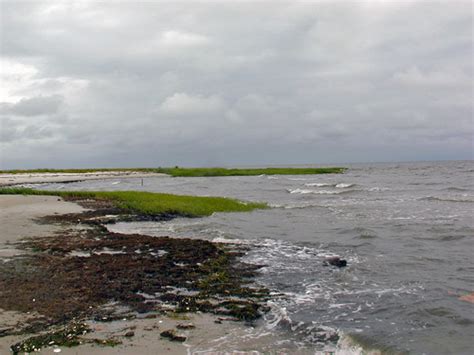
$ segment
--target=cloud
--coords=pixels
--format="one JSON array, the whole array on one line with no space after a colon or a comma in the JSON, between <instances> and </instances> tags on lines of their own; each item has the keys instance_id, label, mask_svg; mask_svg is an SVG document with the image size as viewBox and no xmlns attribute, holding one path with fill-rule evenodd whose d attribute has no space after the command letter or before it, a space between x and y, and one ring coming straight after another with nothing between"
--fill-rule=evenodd
<instances>
[{"instance_id":1,"label":"cloud","mask_svg":"<svg viewBox=\"0 0 474 355\"><path fill-rule=\"evenodd\" d=\"M9 103L4 103L0 104L0 114L8 114L18 116L28 116L49 115L54 114L58 111L63 99L60 95L56 95L54 96L41 96L29 98L24 98L13 104Z\"/></svg>"},{"instance_id":2,"label":"cloud","mask_svg":"<svg viewBox=\"0 0 474 355\"><path fill-rule=\"evenodd\" d=\"M278 4L238 2L216 3L90 2L30 1L2 1L2 49L0 59L0 119L2 168L63 165L172 165L293 163L417 159L438 159L440 155L462 159L472 158L473 113L472 16L471 2L290 2Z\"/></svg>"},{"instance_id":3,"label":"cloud","mask_svg":"<svg viewBox=\"0 0 474 355\"><path fill-rule=\"evenodd\" d=\"M210 42L208 37L201 35L193 33L182 32L174 30L169 30L162 33L160 37L160 41L163 45L172 47L176 46L178 47L197 46L204 45Z\"/></svg>"},{"instance_id":4,"label":"cloud","mask_svg":"<svg viewBox=\"0 0 474 355\"><path fill-rule=\"evenodd\" d=\"M415 66L400 72L396 72L393 76L393 81L400 84L410 86L444 87L452 87L456 88L458 86L469 82L471 78L467 75L463 75L457 71L441 71L423 72L417 67Z\"/></svg>"},{"instance_id":5,"label":"cloud","mask_svg":"<svg viewBox=\"0 0 474 355\"><path fill-rule=\"evenodd\" d=\"M207 97L196 95L195 96L184 93L175 93L164 100L160 106L160 112L181 115L197 115L216 112L222 110L224 106L224 104L218 96L214 95Z\"/></svg>"}]
</instances>

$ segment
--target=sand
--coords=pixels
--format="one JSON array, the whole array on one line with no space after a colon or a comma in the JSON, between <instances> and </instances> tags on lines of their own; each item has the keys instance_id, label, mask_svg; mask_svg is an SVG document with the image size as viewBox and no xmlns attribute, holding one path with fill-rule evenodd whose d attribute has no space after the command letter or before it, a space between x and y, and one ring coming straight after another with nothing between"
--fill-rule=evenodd
<instances>
[{"instance_id":1,"label":"sand","mask_svg":"<svg viewBox=\"0 0 474 355\"><path fill-rule=\"evenodd\" d=\"M61 198L53 196L35 196L13 195L0 195L0 258L16 255L20 252L11 245L18 242L23 238L28 237L45 236L50 235L61 230L62 226L56 225L35 223L35 219L41 217L55 214L78 213L85 210L77 204L69 202L64 202Z\"/></svg>"},{"instance_id":2,"label":"sand","mask_svg":"<svg viewBox=\"0 0 474 355\"><path fill-rule=\"evenodd\" d=\"M148 173L129 171L106 171L102 172L80 173L30 173L8 174L0 174L0 186L8 186L20 184L52 183L61 183L74 182L88 180L113 179L128 178L164 177L169 177L169 175L160 173Z\"/></svg>"}]
</instances>

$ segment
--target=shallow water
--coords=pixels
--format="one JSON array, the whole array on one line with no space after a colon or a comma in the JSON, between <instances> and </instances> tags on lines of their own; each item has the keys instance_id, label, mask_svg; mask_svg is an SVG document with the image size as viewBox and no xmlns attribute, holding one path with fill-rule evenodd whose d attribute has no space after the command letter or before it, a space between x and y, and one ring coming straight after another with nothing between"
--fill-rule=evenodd
<instances>
[{"instance_id":1,"label":"shallow water","mask_svg":"<svg viewBox=\"0 0 474 355\"><path fill-rule=\"evenodd\" d=\"M328 346L319 335L325 329L334 329L348 335L368 347L417 354L471 354L474 350L471 338L474 334L474 306L457 298L474 290L472 254L474 250L474 161L347 165L350 169L343 175L224 177L198 178L147 178L141 187L141 179L128 179L89 181L67 184L46 184L38 188L78 190L143 190L184 194L225 196L254 201L266 201L275 208L247 213L216 214L203 219L179 219L163 223L121 223L113 226L114 230L160 235L188 236L246 243L254 246L245 257L247 261L266 265L257 279L275 292L271 313L266 316L264 329L279 332L284 339L304 347L322 350ZM329 255L340 255L348 260L348 267L341 270L323 266L323 259Z\"/></svg>"}]
</instances>

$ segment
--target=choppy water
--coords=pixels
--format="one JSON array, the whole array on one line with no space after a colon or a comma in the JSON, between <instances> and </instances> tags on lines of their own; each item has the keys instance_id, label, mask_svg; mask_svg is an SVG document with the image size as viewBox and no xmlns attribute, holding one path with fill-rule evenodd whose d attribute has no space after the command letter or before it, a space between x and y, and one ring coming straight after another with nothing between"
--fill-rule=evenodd
<instances>
[{"instance_id":1,"label":"choppy water","mask_svg":"<svg viewBox=\"0 0 474 355\"><path fill-rule=\"evenodd\" d=\"M199 178L147 178L142 188L138 179L91 181L64 185L50 184L41 186L48 189L109 190L143 190L184 194L225 196L254 201L266 201L275 208L249 213L216 214L208 218L196 219L179 219L164 223L122 223L114 226L115 230L161 235L188 236L247 243L253 246L246 257L247 261L267 265L257 280L275 291L272 312L266 316L263 329L279 332L284 339L300 346L320 350L329 348L321 339L321 333L330 328L350 336L365 346L396 352L407 352L415 354L470 354L474 352L474 304L458 300L458 296L474 292L473 262L474 242L474 161L380 164L353 164L344 175L225 177ZM348 267L340 270L321 265L327 255L341 255L349 261Z\"/></svg>"}]
</instances>

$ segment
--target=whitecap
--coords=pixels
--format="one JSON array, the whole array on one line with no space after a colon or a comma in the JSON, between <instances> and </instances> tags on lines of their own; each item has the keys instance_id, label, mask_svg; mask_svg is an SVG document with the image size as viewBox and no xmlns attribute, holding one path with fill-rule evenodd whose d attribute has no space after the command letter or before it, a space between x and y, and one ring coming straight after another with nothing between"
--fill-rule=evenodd
<instances>
[{"instance_id":1,"label":"whitecap","mask_svg":"<svg viewBox=\"0 0 474 355\"><path fill-rule=\"evenodd\" d=\"M337 188L348 188L354 186L354 184L350 183L339 183L334 186Z\"/></svg>"},{"instance_id":2,"label":"whitecap","mask_svg":"<svg viewBox=\"0 0 474 355\"><path fill-rule=\"evenodd\" d=\"M369 188L368 191L373 192L379 192L391 190L389 188L383 187L371 187L373 188Z\"/></svg>"},{"instance_id":3,"label":"whitecap","mask_svg":"<svg viewBox=\"0 0 474 355\"><path fill-rule=\"evenodd\" d=\"M308 187L323 187L336 186L335 184L327 183L305 183L304 185Z\"/></svg>"},{"instance_id":4,"label":"whitecap","mask_svg":"<svg viewBox=\"0 0 474 355\"><path fill-rule=\"evenodd\" d=\"M318 190L302 189L298 188L296 189L287 189L287 191L291 194L315 194L328 195L339 194L343 192L344 191L338 191L322 190Z\"/></svg>"}]
</instances>

